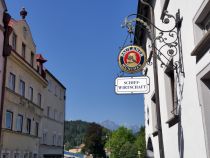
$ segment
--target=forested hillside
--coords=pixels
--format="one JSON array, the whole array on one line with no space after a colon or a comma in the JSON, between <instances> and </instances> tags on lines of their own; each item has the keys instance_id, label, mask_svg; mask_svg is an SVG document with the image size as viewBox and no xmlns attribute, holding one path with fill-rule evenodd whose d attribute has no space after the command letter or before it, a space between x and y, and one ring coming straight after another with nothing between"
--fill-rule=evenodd
<instances>
[{"instance_id":1,"label":"forested hillside","mask_svg":"<svg viewBox=\"0 0 210 158\"><path fill-rule=\"evenodd\" d=\"M89 123L88 122L84 122L84 121L79 120L77 121L65 121L65 131L64 142L66 146L66 148L72 148L78 146L84 142L84 138L88 127L89 125Z\"/></svg>"},{"instance_id":2,"label":"forested hillside","mask_svg":"<svg viewBox=\"0 0 210 158\"><path fill-rule=\"evenodd\" d=\"M89 128L92 123L87 122L79 120L75 121L65 121L65 134L64 138L65 148L68 149L73 148L80 145L85 142L85 137L87 133L88 128ZM103 131L108 131L107 129L103 128Z\"/></svg>"}]
</instances>

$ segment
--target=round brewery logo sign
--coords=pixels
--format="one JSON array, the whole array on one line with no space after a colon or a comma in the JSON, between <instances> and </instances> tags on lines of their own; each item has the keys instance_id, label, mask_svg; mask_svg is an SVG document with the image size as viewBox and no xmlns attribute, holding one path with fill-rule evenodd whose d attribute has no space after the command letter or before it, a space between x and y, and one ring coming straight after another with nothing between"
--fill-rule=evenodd
<instances>
[{"instance_id":1,"label":"round brewery logo sign","mask_svg":"<svg viewBox=\"0 0 210 158\"><path fill-rule=\"evenodd\" d=\"M119 65L122 71L124 71L128 73L134 73L142 71L143 67L145 66L146 62L147 59L146 54L142 48L138 46L134 45L130 45L122 49L119 55L118 59Z\"/></svg>"}]
</instances>

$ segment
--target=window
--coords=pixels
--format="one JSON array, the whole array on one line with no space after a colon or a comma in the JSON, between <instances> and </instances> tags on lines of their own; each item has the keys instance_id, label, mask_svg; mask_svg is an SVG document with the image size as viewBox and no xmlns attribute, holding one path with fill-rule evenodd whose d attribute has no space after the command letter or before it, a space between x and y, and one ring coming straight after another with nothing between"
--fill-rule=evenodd
<instances>
[{"instance_id":1,"label":"window","mask_svg":"<svg viewBox=\"0 0 210 158\"><path fill-rule=\"evenodd\" d=\"M23 35L26 40L27 30L27 29L24 25L23 30Z\"/></svg>"},{"instance_id":2,"label":"window","mask_svg":"<svg viewBox=\"0 0 210 158\"><path fill-rule=\"evenodd\" d=\"M43 132L43 138L42 136L43 142L43 144L47 144L47 132Z\"/></svg>"},{"instance_id":3,"label":"window","mask_svg":"<svg viewBox=\"0 0 210 158\"><path fill-rule=\"evenodd\" d=\"M23 116L22 115L18 115L17 117L16 124L16 130L20 132L22 132L23 118Z\"/></svg>"},{"instance_id":4,"label":"window","mask_svg":"<svg viewBox=\"0 0 210 158\"><path fill-rule=\"evenodd\" d=\"M33 88L31 87L29 87L29 97L30 101L33 101Z\"/></svg>"},{"instance_id":5,"label":"window","mask_svg":"<svg viewBox=\"0 0 210 158\"><path fill-rule=\"evenodd\" d=\"M39 132L39 123L37 121L35 124L35 136L39 137L38 136Z\"/></svg>"},{"instance_id":6,"label":"window","mask_svg":"<svg viewBox=\"0 0 210 158\"><path fill-rule=\"evenodd\" d=\"M22 158L28 158L28 153L24 153L24 157Z\"/></svg>"},{"instance_id":7,"label":"window","mask_svg":"<svg viewBox=\"0 0 210 158\"><path fill-rule=\"evenodd\" d=\"M166 70L165 71L165 77L164 75L165 81L165 91L167 95L166 94L166 99L168 114L168 121L169 127L173 126L175 124L179 121L178 113L177 94L176 87L176 83L174 71L175 70L171 69L173 62L173 60L172 59L168 66Z\"/></svg>"},{"instance_id":8,"label":"window","mask_svg":"<svg viewBox=\"0 0 210 158\"><path fill-rule=\"evenodd\" d=\"M33 158L37 158L37 154L34 154Z\"/></svg>"},{"instance_id":9,"label":"window","mask_svg":"<svg viewBox=\"0 0 210 158\"><path fill-rule=\"evenodd\" d=\"M38 93L37 98L37 103L40 107L41 105L41 103L42 99L41 101L42 97L40 93Z\"/></svg>"},{"instance_id":10,"label":"window","mask_svg":"<svg viewBox=\"0 0 210 158\"><path fill-rule=\"evenodd\" d=\"M31 131L31 119L28 118L27 121L26 127L26 131L29 135Z\"/></svg>"},{"instance_id":11,"label":"window","mask_svg":"<svg viewBox=\"0 0 210 158\"><path fill-rule=\"evenodd\" d=\"M63 122L63 113L61 111L59 115L59 120Z\"/></svg>"},{"instance_id":12,"label":"window","mask_svg":"<svg viewBox=\"0 0 210 158\"><path fill-rule=\"evenodd\" d=\"M58 98L62 99L62 89L60 87L60 96L59 94L60 97Z\"/></svg>"},{"instance_id":13,"label":"window","mask_svg":"<svg viewBox=\"0 0 210 158\"><path fill-rule=\"evenodd\" d=\"M9 88L14 91L15 91L15 78L16 78L14 74L12 73L10 73L9 78Z\"/></svg>"},{"instance_id":14,"label":"window","mask_svg":"<svg viewBox=\"0 0 210 158\"><path fill-rule=\"evenodd\" d=\"M18 153L14 153L14 158L19 158L20 156L20 154Z\"/></svg>"},{"instance_id":15,"label":"window","mask_svg":"<svg viewBox=\"0 0 210 158\"><path fill-rule=\"evenodd\" d=\"M25 97L25 82L21 80L20 79L19 89L19 93L20 95Z\"/></svg>"},{"instance_id":16,"label":"window","mask_svg":"<svg viewBox=\"0 0 210 158\"><path fill-rule=\"evenodd\" d=\"M3 153L2 156L2 158L9 158L9 153Z\"/></svg>"},{"instance_id":17,"label":"window","mask_svg":"<svg viewBox=\"0 0 210 158\"><path fill-rule=\"evenodd\" d=\"M48 82L48 87L49 91L52 91L52 81L50 79Z\"/></svg>"},{"instance_id":18,"label":"window","mask_svg":"<svg viewBox=\"0 0 210 158\"><path fill-rule=\"evenodd\" d=\"M209 46L210 38L210 1L208 0L203 0L202 4L201 5L196 13L196 14L193 20L194 39L194 42L196 46L192 52L191 54L192 56L196 56L196 62L200 62L199 61L208 51L209 53L210 44Z\"/></svg>"},{"instance_id":19,"label":"window","mask_svg":"<svg viewBox=\"0 0 210 158\"><path fill-rule=\"evenodd\" d=\"M50 107L48 105L47 110L47 116L50 117Z\"/></svg>"},{"instance_id":20,"label":"window","mask_svg":"<svg viewBox=\"0 0 210 158\"><path fill-rule=\"evenodd\" d=\"M57 111L58 110L54 109L54 119L57 120Z\"/></svg>"},{"instance_id":21,"label":"window","mask_svg":"<svg viewBox=\"0 0 210 158\"><path fill-rule=\"evenodd\" d=\"M31 54L30 63L33 68L34 65L34 53L32 51Z\"/></svg>"},{"instance_id":22,"label":"window","mask_svg":"<svg viewBox=\"0 0 210 158\"><path fill-rule=\"evenodd\" d=\"M62 146L61 137L61 135L58 136L57 144L58 146Z\"/></svg>"},{"instance_id":23,"label":"window","mask_svg":"<svg viewBox=\"0 0 210 158\"><path fill-rule=\"evenodd\" d=\"M210 151L210 130L209 126L210 122L210 114L209 116L210 108L210 74L210 64L208 64L202 71L197 74L197 84L198 92L199 102L202 112L203 125L204 129L205 141L207 145L206 147L208 154Z\"/></svg>"},{"instance_id":24,"label":"window","mask_svg":"<svg viewBox=\"0 0 210 158\"><path fill-rule=\"evenodd\" d=\"M7 129L11 129L12 131L13 117L13 112L7 111L6 114L6 127Z\"/></svg>"},{"instance_id":25,"label":"window","mask_svg":"<svg viewBox=\"0 0 210 158\"><path fill-rule=\"evenodd\" d=\"M55 96L57 96L57 85L55 85Z\"/></svg>"},{"instance_id":26,"label":"window","mask_svg":"<svg viewBox=\"0 0 210 158\"><path fill-rule=\"evenodd\" d=\"M12 47L15 51L16 50L17 36L13 31L12 40Z\"/></svg>"},{"instance_id":27,"label":"window","mask_svg":"<svg viewBox=\"0 0 210 158\"><path fill-rule=\"evenodd\" d=\"M26 46L23 42L22 44L22 57L25 58L26 48Z\"/></svg>"},{"instance_id":28,"label":"window","mask_svg":"<svg viewBox=\"0 0 210 158\"><path fill-rule=\"evenodd\" d=\"M56 145L56 134L53 134L53 145Z\"/></svg>"}]
</instances>

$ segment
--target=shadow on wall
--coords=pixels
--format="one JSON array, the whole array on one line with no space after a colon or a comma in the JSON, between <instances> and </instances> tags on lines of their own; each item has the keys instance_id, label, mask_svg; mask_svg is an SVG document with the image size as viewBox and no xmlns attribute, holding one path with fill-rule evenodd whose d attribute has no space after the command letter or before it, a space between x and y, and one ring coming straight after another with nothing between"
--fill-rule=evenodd
<instances>
[{"instance_id":1,"label":"shadow on wall","mask_svg":"<svg viewBox=\"0 0 210 158\"><path fill-rule=\"evenodd\" d=\"M154 158L153 146L151 138L149 136L148 140L147 149L147 153L145 154L147 154L146 158Z\"/></svg>"},{"instance_id":2,"label":"shadow on wall","mask_svg":"<svg viewBox=\"0 0 210 158\"><path fill-rule=\"evenodd\" d=\"M181 118L181 107L179 107L179 114L180 120L178 124L178 145L180 157L181 158L185 157L184 156L184 138L182 125Z\"/></svg>"}]
</instances>

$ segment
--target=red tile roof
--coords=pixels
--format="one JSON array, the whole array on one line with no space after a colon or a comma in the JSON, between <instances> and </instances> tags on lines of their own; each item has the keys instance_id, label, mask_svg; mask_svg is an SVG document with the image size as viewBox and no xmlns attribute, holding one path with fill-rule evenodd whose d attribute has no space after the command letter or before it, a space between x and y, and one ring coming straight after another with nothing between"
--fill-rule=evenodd
<instances>
[{"instance_id":1,"label":"red tile roof","mask_svg":"<svg viewBox=\"0 0 210 158\"><path fill-rule=\"evenodd\" d=\"M42 62L40 63L45 63L47 60L43 58L44 57L40 54L36 54L36 60Z\"/></svg>"}]
</instances>

